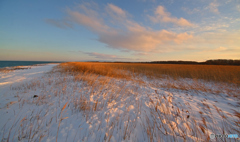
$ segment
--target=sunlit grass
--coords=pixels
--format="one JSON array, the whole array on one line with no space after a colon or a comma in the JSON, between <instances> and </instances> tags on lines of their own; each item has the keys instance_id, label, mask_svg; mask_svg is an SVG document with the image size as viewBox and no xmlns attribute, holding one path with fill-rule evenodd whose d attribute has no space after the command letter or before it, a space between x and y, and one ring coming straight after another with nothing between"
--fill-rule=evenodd
<instances>
[{"instance_id":1,"label":"sunlit grass","mask_svg":"<svg viewBox=\"0 0 240 142\"><path fill-rule=\"evenodd\" d=\"M105 76L120 78L128 78L135 74L136 75L145 75L151 78L162 78L168 76L177 79L181 78L200 79L208 81L231 83L235 84L240 85L240 66L234 66L212 65L187 65L165 64L151 64L129 63L105 63L85 62L71 62L67 63L62 63L60 66L65 69L65 71L83 72L87 72ZM122 71L130 71L131 74Z\"/></svg>"}]
</instances>

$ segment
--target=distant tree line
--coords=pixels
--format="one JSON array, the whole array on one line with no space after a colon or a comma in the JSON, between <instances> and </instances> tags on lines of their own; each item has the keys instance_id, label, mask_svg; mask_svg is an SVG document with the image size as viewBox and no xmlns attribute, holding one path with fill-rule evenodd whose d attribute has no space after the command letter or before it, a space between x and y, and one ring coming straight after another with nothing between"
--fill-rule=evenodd
<instances>
[{"instance_id":1,"label":"distant tree line","mask_svg":"<svg viewBox=\"0 0 240 142\"><path fill-rule=\"evenodd\" d=\"M155 64L187 64L204 65L235 65L239 66L240 64L240 60L223 59L216 59L212 60L208 60L203 62L189 61L180 61L182 60L178 61L158 61L142 62L129 62L115 61L111 62L107 61L85 61L88 62L94 62L111 63L138 63Z\"/></svg>"},{"instance_id":2,"label":"distant tree line","mask_svg":"<svg viewBox=\"0 0 240 142\"><path fill-rule=\"evenodd\" d=\"M216 60L208 60L204 62L204 64L215 65L240 65L240 60L231 60L220 59Z\"/></svg>"},{"instance_id":3,"label":"distant tree line","mask_svg":"<svg viewBox=\"0 0 240 142\"><path fill-rule=\"evenodd\" d=\"M161 64L199 64L199 62L193 61L153 61L148 63Z\"/></svg>"},{"instance_id":4,"label":"distant tree line","mask_svg":"<svg viewBox=\"0 0 240 142\"><path fill-rule=\"evenodd\" d=\"M214 60L208 60L204 62L188 61L160 61L144 62L140 62L143 63L147 63L162 64L194 64L209 65L240 65L240 60L236 60L222 59L218 59Z\"/></svg>"}]
</instances>

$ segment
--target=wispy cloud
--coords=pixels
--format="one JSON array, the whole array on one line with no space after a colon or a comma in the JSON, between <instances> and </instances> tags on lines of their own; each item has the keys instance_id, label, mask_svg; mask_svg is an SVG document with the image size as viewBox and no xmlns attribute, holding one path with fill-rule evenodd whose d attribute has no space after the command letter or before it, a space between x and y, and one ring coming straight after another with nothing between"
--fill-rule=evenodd
<instances>
[{"instance_id":1,"label":"wispy cloud","mask_svg":"<svg viewBox=\"0 0 240 142\"><path fill-rule=\"evenodd\" d=\"M209 4L206 8L207 9L212 12L218 14L219 14L219 10L218 9L219 3L217 3L217 0L215 0Z\"/></svg>"},{"instance_id":2,"label":"wispy cloud","mask_svg":"<svg viewBox=\"0 0 240 142\"><path fill-rule=\"evenodd\" d=\"M183 33L175 33L171 31L163 30L158 31L141 25L129 18L128 13L124 10L112 4L107 4L103 12L97 8L93 8L95 7L90 4L83 4L79 6L77 10L72 10L68 8L67 12L72 21L80 25L84 26L90 30L98 34L98 41L105 43L108 47L122 50L145 51L149 52L159 50L163 50L169 44L180 44L185 41L193 37L193 36L185 32ZM192 25L188 21L182 18L179 19L175 18L169 17L170 14L166 13L165 19L167 16L170 18L170 22L176 22L181 25L188 26ZM118 22L111 22L116 21Z\"/></svg>"},{"instance_id":3,"label":"wispy cloud","mask_svg":"<svg viewBox=\"0 0 240 142\"><path fill-rule=\"evenodd\" d=\"M69 9L69 8L66 10L68 15L69 15L71 20L76 23L84 26L91 30L96 32L100 32L102 33L110 31L110 26L109 28L106 24L105 26L103 19L99 18L99 16L97 12L88 8L87 9L85 5L80 5L79 7L82 11L80 12Z\"/></svg>"},{"instance_id":4,"label":"wispy cloud","mask_svg":"<svg viewBox=\"0 0 240 142\"><path fill-rule=\"evenodd\" d=\"M60 28L66 29L67 28L73 28L73 26L70 21L66 20L59 20L49 19L45 19L45 22L52 25L57 27Z\"/></svg>"},{"instance_id":5,"label":"wispy cloud","mask_svg":"<svg viewBox=\"0 0 240 142\"><path fill-rule=\"evenodd\" d=\"M239 54L240 53L240 49L238 48L229 48L220 46L220 47L215 48L211 49L205 49L198 52L199 53L205 54L206 53L219 54L217 55L224 54L226 53L227 54L231 53L230 54L234 53L238 53Z\"/></svg>"},{"instance_id":6,"label":"wispy cloud","mask_svg":"<svg viewBox=\"0 0 240 142\"><path fill-rule=\"evenodd\" d=\"M181 17L182 18L178 18L171 16L171 13L167 12L163 6L158 6L155 11L155 15L153 16L149 16L150 20L155 23L172 23L176 25L185 27L189 27L193 26L193 24L187 20Z\"/></svg>"},{"instance_id":7,"label":"wispy cloud","mask_svg":"<svg viewBox=\"0 0 240 142\"><path fill-rule=\"evenodd\" d=\"M140 60L138 59L128 58L115 55L110 54L106 54L94 52L87 52L79 51L80 53L85 54L92 57L97 59L98 60L112 60L110 61L124 60L128 61L133 60Z\"/></svg>"},{"instance_id":8,"label":"wispy cloud","mask_svg":"<svg viewBox=\"0 0 240 142\"><path fill-rule=\"evenodd\" d=\"M199 52L204 53L208 53L209 52L214 53L221 52L225 52L229 50L228 48L224 47L220 46L222 47L218 47L213 49L206 49ZM230 48L230 50L231 50L231 49Z\"/></svg>"},{"instance_id":9,"label":"wispy cloud","mask_svg":"<svg viewBox=\"0 0 240 142\"><path fill-rule=\"evenodd\" d=\"M99 59L113 59L120 58L115 55L105 54L94 52L83 52L86 54L90 56L92 56Z\"/></svg>"},{"instance_id":10,"label":"wispy cloud","mask_svg":"<svg viewBox=\"0 0 240 142\"><path fill-rule=\"evenodd\" d=\"M201 12L200 8L195 8L191 9L186 7L182 7L181 9L189 14L193 14Z\"/></svg>"},{"instance_id":11,"label":"wispy cloud","mask_svg":"<svg viewBox=\"0 0 240 142\"><path fill-rule=\"evenodd\" d=\"M144 56L149 55L149 53L143 52L135 52L137 53L133 53L132 55L139 56Z\"/></svg>"},{"instance_id":12,"label":"wispy cloud","mask_svg":"<svg viewBox=\"0 0 240 142\"><path fill-rule=\"evenodd\" d=\"M238 10L240 13L240 4L236 5L237 12Z\"/></svg>"},{"instance_id":13,"label":"wispy cloud","mask_svg":"<svg viewBox=\"0 0 240 142\"><path fill-rule=\"evenodd\" d=\"M225 47L218 47L220 48L215 48L214 51L219 52L226 51L228 49Z\"/></svg>"},{"instance_id":14,"label":"wispy cloud","mask_svg":"<svg viewBox=\"0 0 240 142\"><path fill-rule=\"evenodd\" d=\"M193 8L191 7L192 8L186 7L182 7L181 9L187 13L190 14L199 14L201 15L206 14L204 15L209 14L209 12L216 14L220 14L218 7L220 6L220 3L215 0L211 1L210 0L210 4L208 0L207 2L208 2L206 5L205 1L201 3L205 5L203 6L199 5L199 6Z\"/></svg>"},{"instance_id":15,"label":"wispy cloud","mask_svg":"<svg viewBox=\"0 0 240 142\"><path fill-rule=\"evenodd\" d=\"M117 15L118 16L125 18L126 16L126 12L120 8L112 4L108 4L106 8L108 10L112 12L108 14L113 14L113 13Z\"/></svg>"},{"instance_id":16,"label":"wispy cloud","mask_svg":"<svg viewBox=\"0 0 240 142\"><path fill-rule=\"evenodd\" d=\"M234 48L238 47L239 49L240 41L240 36L239 32L211 32L207 33L204 33L195 37L191 42L196 43L194 44L209 45L215 46L219 45L225 47L226 45L230 48Z\"/></svg>"}]
</instances>

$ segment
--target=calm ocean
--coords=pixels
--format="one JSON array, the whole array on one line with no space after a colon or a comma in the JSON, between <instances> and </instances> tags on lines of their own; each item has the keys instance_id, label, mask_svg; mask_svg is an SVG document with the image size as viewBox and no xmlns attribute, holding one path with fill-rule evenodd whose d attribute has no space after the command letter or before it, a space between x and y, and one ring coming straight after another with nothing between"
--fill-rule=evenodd
<instances>
[{"instance_id":1,"label":"calm ocean","mask_svg":"<svg viewBox=\"0 0 240 142\"><path fill-rule=\"evenodd\" d=\"M0 68L8 67L19 66L25 66L39 64L54 63L60 63L62 62L47 61L0 61Z\"/></svg>"}]
</instances>

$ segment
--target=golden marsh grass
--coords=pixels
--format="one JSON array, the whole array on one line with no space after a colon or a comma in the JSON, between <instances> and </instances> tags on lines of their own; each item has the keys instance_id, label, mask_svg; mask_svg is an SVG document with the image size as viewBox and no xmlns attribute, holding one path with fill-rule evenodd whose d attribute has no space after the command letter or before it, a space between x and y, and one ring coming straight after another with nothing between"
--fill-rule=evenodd
<instances>
[{"instance_id":1,"label":"golden marsh grass","mask_svg":"<svg viewBox=\"0 0 240 142\"><path fill-rule=\"evenodd\" d=\"M59 64L66 71L82 72L85 73L87 72L105 76L113 77L118 78L124 78L128 79L133 75L145 75L152 78L160 78L169 76L175 79L184 78L196 79L200 79L208 81L231 83L235 84L240 85L240 66L234 66L212 65L190 65L168 64L154 64L132 63L106 63L86 62L70 62L66 63ZM131 74L127 74L130 70Z\"/></svg>"}]
</instances>

